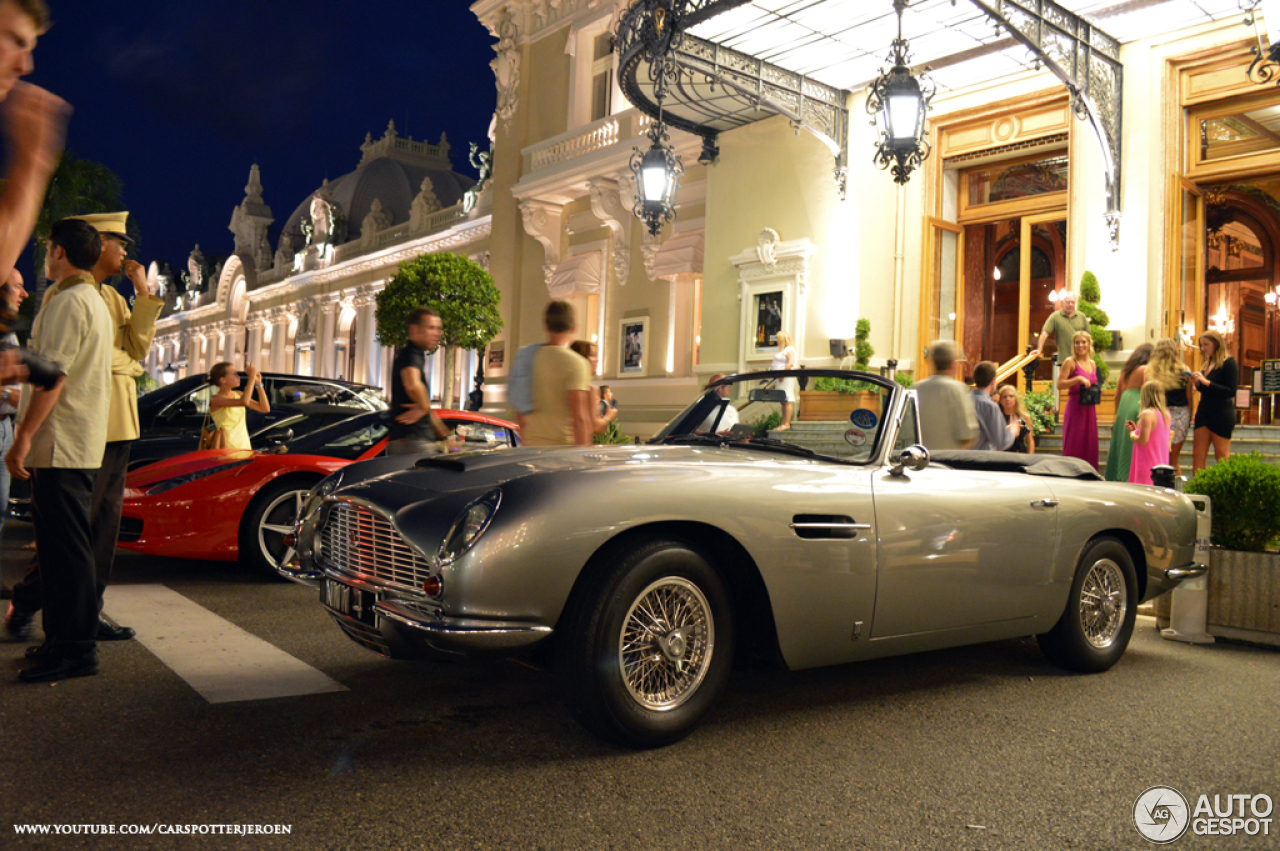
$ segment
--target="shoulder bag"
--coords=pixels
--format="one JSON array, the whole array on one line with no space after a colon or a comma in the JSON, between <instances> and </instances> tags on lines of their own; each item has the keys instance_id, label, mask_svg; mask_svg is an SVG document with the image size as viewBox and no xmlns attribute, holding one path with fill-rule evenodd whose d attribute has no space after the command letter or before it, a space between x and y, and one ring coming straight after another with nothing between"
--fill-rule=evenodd
<instances>
[{"instance_id":1,"label":"shoulder bag","mask_svg":"<svg viewBox=\"0 0 1280 851\"><path fill-rule=\"evenodd\" d=\"M211 418L212 405L210 398L209 406L206 411L200 434L199 445L200 450L229 448L227 429L219 427Z\"/></svg>"}]
</instances>

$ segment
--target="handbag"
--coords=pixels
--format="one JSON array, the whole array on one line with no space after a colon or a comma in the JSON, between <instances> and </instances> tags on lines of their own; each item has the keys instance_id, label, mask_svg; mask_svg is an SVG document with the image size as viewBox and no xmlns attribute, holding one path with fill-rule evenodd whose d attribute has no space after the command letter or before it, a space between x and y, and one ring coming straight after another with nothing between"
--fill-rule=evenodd
<instances>
[{"instance_id":1,"label":"handbag","mask_svg":"<svg viewBox=\"0 0 1280 851\"><path fill-rule=\"evenodd\" d=\"M206 411L200 434L198 445L198 450L217 449L225 449L229 447L228 431L211 421L211 406Z\"/></svg>"},{"instance_id":2,"label":"handbag","mask_svg":"<svg viewBox=\"0 0 1280 851\"><path fill-rule=\"evenodd\" d=\"M1078 396L1078 404L1086 406L1094 406L1099 405L1101 401L1102 391L1101 385L1097 383L1093 383L1090 387L1080 389Z\"/></svg>"}]
</instances>

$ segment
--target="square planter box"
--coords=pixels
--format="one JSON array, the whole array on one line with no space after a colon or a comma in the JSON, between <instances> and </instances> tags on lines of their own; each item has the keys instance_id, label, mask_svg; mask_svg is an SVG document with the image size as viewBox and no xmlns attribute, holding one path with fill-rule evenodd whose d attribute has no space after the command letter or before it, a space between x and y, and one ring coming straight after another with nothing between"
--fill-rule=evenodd
<instances>
[{"instance_id":1,"label":"square planter box","mask_svg":"<svg viewBox=\"0 0 1280 851\"><path fill-rule=\"evenodd\" d=\"M1213 636L1276 646L1280 646L1280 553L1254 553L1226 550L1215 547L1210 550L1210 568L1208 574L1208 610L1206 631ZM1158 625L1163 628L1169 625L1171 595L1167 594L1153 601Z\"/></svg>"},{"instance_id":2,"label":"square planter box","mask_svg":"<svg viewBox=\"0 0 1280 851\"><path fill-rule=\"evenodd\" d=\"M847 422L853 411L862 408L868 408L878 415L880 410L880 394L868 392L850 393L842 393L835 391L799 391L799 408L795 418L799 421L838 421Z\"/></svg>"}]
</instances>

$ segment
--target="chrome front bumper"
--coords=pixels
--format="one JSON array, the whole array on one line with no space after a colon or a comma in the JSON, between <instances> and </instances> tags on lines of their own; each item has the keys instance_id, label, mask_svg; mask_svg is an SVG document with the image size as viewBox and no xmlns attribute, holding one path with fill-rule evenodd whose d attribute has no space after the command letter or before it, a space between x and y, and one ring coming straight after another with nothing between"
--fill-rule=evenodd
<instances>
[{"instance_id":1,"label":"chrome front bumper","mask_svg":"<svg viewBox=\"0 0 1280 851\"><path fill-rule=\"evenodd\" d=\"M431 602L406 599L401 592L330 571L318 573L321 604L353 640L377 652L397 658L427 658L440 655L514 655L546 640L552 633L552 627L524 622L449 617Z\"/></svg>"}]
</instances>

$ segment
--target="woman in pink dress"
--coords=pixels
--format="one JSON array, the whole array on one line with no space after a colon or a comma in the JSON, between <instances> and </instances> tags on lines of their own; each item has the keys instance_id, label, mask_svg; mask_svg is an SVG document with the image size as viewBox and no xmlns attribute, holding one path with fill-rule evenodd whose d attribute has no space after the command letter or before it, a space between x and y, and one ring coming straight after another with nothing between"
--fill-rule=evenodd
<instances>
[{"instance_id":1,"label":"woman in pink dress","mask_svg":"<svg viewBox=\"0 0 1280 851\"><path fill-rule=\"evenodd\" d=\"M1168 465L1170 458L1170 443L1171 417L1166 405L1163 385L1154 379L1143 384L1141 391L1141 410L1138 421L1126 423L1133 444L1132 457L1128 482L1152 485L1151 467L1159 465Z\"/></svg>"},{"instance_id":2,"label":"woman in pink dress","mask_svg":"<svg viewBox=\"0 0 1280 851\"><path fill-rule=\"evenodd\" d=\"M1089 331L1080 331L1073 336L1073 355L1062 364L1058 384L1059 391L1068 391L1068 399L1063 416L1063 455L1080 458L1088 462L1096 469L1098 465L1098 438L1096 405L1081 405L1079 401L1079 390L1091 387L1097 383L1097 372L1093 357L1093 346Z\"/></svg>"}]
</instances>

